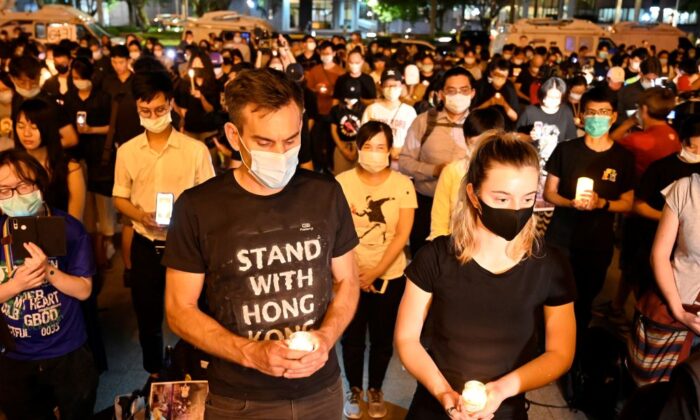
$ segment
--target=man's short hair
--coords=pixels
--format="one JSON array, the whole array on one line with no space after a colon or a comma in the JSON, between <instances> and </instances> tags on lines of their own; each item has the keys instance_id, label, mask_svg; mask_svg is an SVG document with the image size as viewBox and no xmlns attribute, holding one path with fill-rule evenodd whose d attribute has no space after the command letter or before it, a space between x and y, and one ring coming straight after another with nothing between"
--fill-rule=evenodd
<instances>
[{"instance_id":1,"label":"man's short hair","mask_svg":"<svg viewBox=\"0 0 700 420\"><path fill-rule=\"evenodd\" d=\"M230 120L242 135L244 122L243 111L246 106L252 105L252 112L277 110L291 103L295 103L299 108L300 114L304 107L303 100L303 92L300 86L292 81L286 74L270 69L257 69L253 70L244 70L237 74L236 78L225 86L225 102Z\"/></svg>"},{"instance_id":2,"label":"man's short hair","mask_svg":"<svg viewBox=\"0 0 700 420\"><path fill-rule=\"evenodd\" d=\"M116 45L111 48L110 53L110 57L113 58L129 58L129 51L127 47L123 45Z\"/></svg>"},{"instance_id":3,"label":"man's short hair","mask_svg":"<svg viewBox=\"0 0 700 420\"><path fill-rule=\"evenodd\" d=\"M660 62L657 57L649 57L642 61L640 66L640 70L642 74L654 74L659 75L662 71Z\"/></svg>"},{"instance_id":4,"label":"man's short hair","mask_svg":"<svg viewBox=\"0 0 700 420\"><path fill-rule=\"evenodd\" d=\"M440 89L444 89L445 84L449 78L459 76L464 76L468 78L471 88L475 88L476 82L473 75L467 70L461 66L457 66L450 69L445 72L442 78L442 82L440 84Z\"/></svg>"},{"instance_id":5,"label":"man's short hair","mask_svg":"<svg viewBox=\"0 0 700 420\"><path fill-rule=\"evenodd\" d=\"M657 120L666 120L667 116L675 107L675 95L672 90L661 87L653 87L642 92L639 98L639 106L646 105L650 117Z\"/></svg>"},{"instance_id":6,"label":"man's short hair","mask_svg":"<svg viewBox=\"0 0 700 420\"><path fill-rule=\"evenodd\" d=\"M54 58L59 57L70 57L70 50L69 50L63 46L59 45L57 45L52 48Z\"/></svg>"},{"instance_id":7,"label":"man's short hair","mask_svg":"<svg viewBox=\"0 0 700 420\"><path fill-rule=\"evenodd\" d=\"M322 51L327 48L334 48L334 44L329 41L324 41L319 45L318 50L321 51Z\"/></svg>"},{"instance_id":8,"label":"man's short hair","mask_svg":"<svg viewBox=\"0 0 700 420\"><path fill-rule=\"evenodd\" d=\"M41 62L33 56L26 55L11 60L9 68L9 73L12 77L17 78L24 76L32 80L35 80L39 78L41 73Z\"/></svg>"},{"instance_id":9,"label":"man's short hair","mask_svg":"<svg viewBox=\"0 0 700 420\"><path fill-rule=\"evenodd\" d=\"M591 89L585 93L582 97L581 102L582 110L586 111L585 110L589 102L604 103L609 103L615 113L617 107L617 103L616 99L612 96L608 94L607 90L604 87L600 86Z\"/></svg>"},{"instance_id":10,"label":"man's short hair","mask_svg":"<svg viewBox=\"0 0 700 420\"><path fill-rule=\"evenodd\" d=\"M135 100L150 102L160 93L164 95L166 100L170 100L173 96L173 83L168 73L163 71L148 71L144 72L136 72L132 78L132 93Z\"/></svg>"}]
</instances>

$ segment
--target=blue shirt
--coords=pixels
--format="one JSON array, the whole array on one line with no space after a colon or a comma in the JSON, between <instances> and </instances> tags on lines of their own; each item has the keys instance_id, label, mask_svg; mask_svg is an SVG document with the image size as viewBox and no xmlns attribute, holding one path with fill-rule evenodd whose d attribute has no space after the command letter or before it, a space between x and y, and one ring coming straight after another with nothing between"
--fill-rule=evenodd
<instances>
[{"instance_id":1,"label":"blue shirt","mask_svg":"<svg viewBox=\"0 0 700 420\"><path fill-rule=\"evenodd\" d=\"M46 280L41 286L22 292L3 303L0 309L15 342L15 350L7 352L7 357L18 360L43 360L62 356L71 352L82 346L87 339L83 317L79 300L64 294ZM90 238L80 222L63 211L52 209L52 215L66 217L67 256L49 259L49 263L65 273L80 277L92 277L95 271ZM0 284L9 280L3 254L0 267L1 275ZM22 261L16 261L14 266L19 266ZM6 217L2 216L0 223L4 223Z\"/></svg>"}]
</instances>

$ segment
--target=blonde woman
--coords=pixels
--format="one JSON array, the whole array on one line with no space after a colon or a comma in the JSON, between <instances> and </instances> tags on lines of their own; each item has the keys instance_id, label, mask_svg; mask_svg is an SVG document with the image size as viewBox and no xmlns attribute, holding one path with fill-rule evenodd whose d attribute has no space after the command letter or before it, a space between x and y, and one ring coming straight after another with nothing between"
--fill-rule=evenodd
<instances>
[{"instance_id":1,"label":"blonde woman","mask_svg":"<svg viewBox=\"0 0 700 420\"><path fill-rule=\"evenodd\" d=\"M555 250L543 245L536 234L536 223L532 215L538 183L539 159L536 149L529 144L515 140L509 133L484 139L474 152L462 185L450 236L442 236L423 247L406 271L407 285L399 310L395 336L396 345L401 361L419 383L406 419L527 419L524 392L551 383L568 370L573 360L575 344L575 323L573 305L575 289L568 261ZM486 384L487 398L485 406L477 412L468 412L460 397L465 381L476 380ZM427 352L421 344L421 331L427 316L431 318L431 335ZM539 352L537 329L544 324L545 349Z\"/></svg>"}]
</instances>

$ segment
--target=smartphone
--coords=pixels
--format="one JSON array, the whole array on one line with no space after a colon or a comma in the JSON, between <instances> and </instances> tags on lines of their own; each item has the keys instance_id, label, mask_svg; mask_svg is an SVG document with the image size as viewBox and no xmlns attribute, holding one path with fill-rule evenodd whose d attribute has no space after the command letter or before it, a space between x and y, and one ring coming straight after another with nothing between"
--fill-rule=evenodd
<instances>
[{"instance_id":1,"label":"smartphone","mask_svg":"<svg viewBox=\"0 0 700 420\"><path fill-rule=\"evenodd\" d=\"M77 125L82 126L86 124L86 119L87 115L85 111L78 111L76 115L76 121Z\"/></svg>"},{"instance_id":2,"label":"smartphone","mask_svg":"<svg viewBox=\"0 0 700 420\"><path fill-rule=\"evenodd\" d=\"M11 218L9 222L9 235L13 259L24 259L30 257L28 251L24 248L23 244L27 242L31 242L37 245L44 253L48 257L59 257L67 255L66 244L66 233L65 218L58 216L31 216L27 217L19 217Z\"/></svg>"},{"instance_id":3,"label":"smartphone","mask_svg":"<svg viewBox=\"0 0 700 420\"><path fill-rule=\"evenodd\" d=\"M381 294L385 294L388 284L389 280L383 279L378 279L374 281L372 285L375 291L375 293Z\"/></svg>"},{"instance_id":4,"label":"smartphone","mask_svg":"<svg viewBox=\"0 0 700 420\"><path fill-rule=\"evenodd\" d=\"M637 111L637 109L633 109L631 110L627 110L625 111L628 117L632 117Z\"/></svg>"},{"instance_id":5,"label":"smartphone","mask_svg":"<svg viewBox=\"0 0 700 420\"><path fill-rule=\"evenodd\" d=\"M173 208L174 200L174 194L170 193L162 193L158 192L156 199L156 224L163 226L168 226L170 223Z\"/></svg>"},{"instance_id":6,"label":"smartphone","mask_svg":"<svg viewBox=\"0 0 700 420\"><path fill-rule=\"evenodd\" d=\"M667 115L667 119L670 120L674 120L676 116L676 112L677 111L673 110Z\"/></svg>"},{"instance_id":7,"label":"smartphone","mask_svg":"<svg viewBox=\"0 0 700 420\"><path fill-rule=\"evenodd\" d=\"M666 84L668 80L668 77L659 77L655 79L655 86L660 87L665 87Z\"/></svg>"}]
</instances>

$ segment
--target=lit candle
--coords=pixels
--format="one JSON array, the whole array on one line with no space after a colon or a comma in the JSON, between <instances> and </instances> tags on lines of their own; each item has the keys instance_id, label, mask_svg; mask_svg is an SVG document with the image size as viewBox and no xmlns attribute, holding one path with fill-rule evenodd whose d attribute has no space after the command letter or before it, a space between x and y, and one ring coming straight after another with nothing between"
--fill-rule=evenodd
<instances>
[{"instance_id":1,"label":"lit candle","mask_svg":"<svg viewBox=\"0 0 700 420\"><path fill-rule=\"evenodd\" d=\"M472 380L465 383L464 389L462 393L462 398L464 407L468 413L474 413L480 411L486 406L487 398L487 391L484 384L476 380Z\"/></svg>"},{"instance_id":2,"label":"lit candle","mask_svg":"<svg viewBox=\"0 0 700 420\"><path fill-rule=\"evenodd\" d=\"M313 342L311 333L304 331L298 331L291 334L289 338L288 346L291 350L304 351L311 352L315 350L315 346Z\"/></svg>"},{"instance_id":3,"label":"lit candle","mask_svg":"<svg viewBox=\"0 0 700 420\"><path fill-rule=\"evenodd\" d=\"M590 178L586 177L581 177L577 179L576 193L575 200L584 200L583 194L588 191L592 191L594 186L594 180Z\"/></svg>"},{"instance_id":4,"label":"lit candle","mask_svg":"<svg viewBox=\"0 0 700 420\"><path fill-rule=\"evenodd\" d=\"M189 69L188 72L191 84L191 88L194 92L195 89L195 85L194 78L195 73L194 69Z\"/></svg>"}]
</instances>

